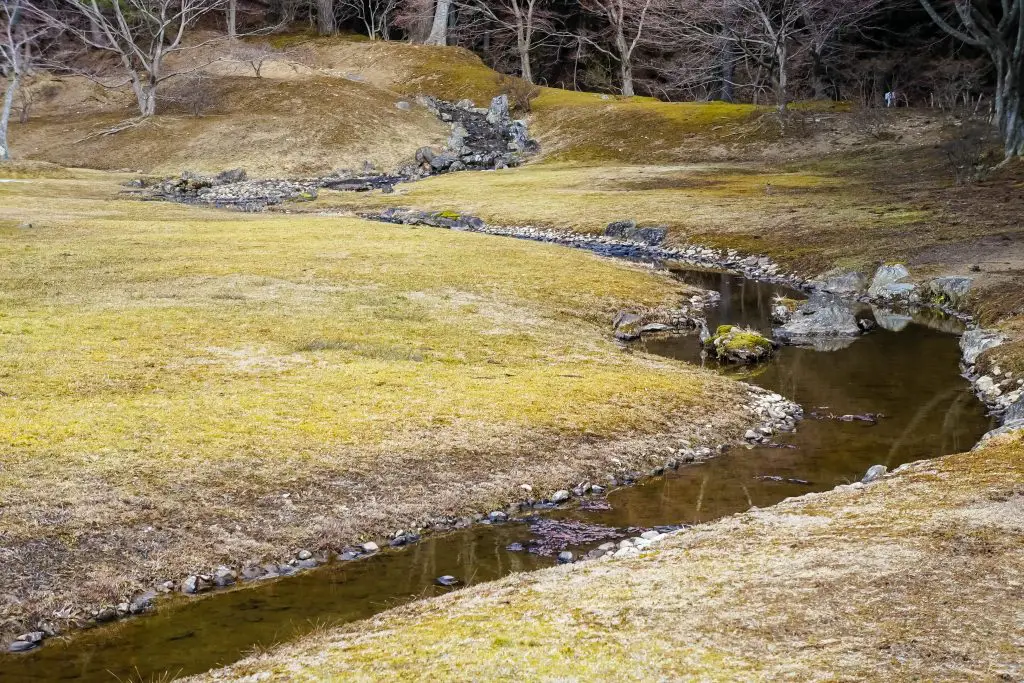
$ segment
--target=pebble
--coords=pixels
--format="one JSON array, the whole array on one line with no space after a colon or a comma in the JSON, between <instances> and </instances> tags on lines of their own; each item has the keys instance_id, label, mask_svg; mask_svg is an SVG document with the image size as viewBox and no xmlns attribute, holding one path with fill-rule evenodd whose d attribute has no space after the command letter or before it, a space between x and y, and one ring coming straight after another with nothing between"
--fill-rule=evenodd
<instances>
[{"instance_id":1,"label":"pebble","mask_svg":"<svg viewBox=\"0 0 1024 683\"><path fill-rule=\"evenodd\" d=\"M558 490L552 495L550 499L552 503L559 504L569 500L571 493L567 490Z\"/></svg>"},{"instance_id":2,"label":"pebble","mask_svg":"<svg viewBox=\"0 0 1024 683\"><path fill-rule=\"evenodd\" d=\"M501 511L493 511L488 514L488 518L491 522L495 523L499 523L507 521L508 516L505 512Z\"/></svg>"},{"instance_id":3,"label":"pebble","mask_svg":"<svg viewBox=\"0 0 1024 683\"><path fill-rule=\"evenodd\" d=\"M371 541L372 542L367 542L361 545L362 550L367 553L373 553L378 551L379 547L376 543Z\"/></svg>"},{"instance_id":4,"label":"pebble","mask_svg":"<svg viewBox=\"0 0 1024 683\"><path fill-rule=\"evenodd\" d=\"M307 560L312 558L312 553L308 550L303 549L298 552L297 557L298 560Z\"/></svg>"},{"instance_id":5,"label":"pebble","mask_svg":"<svg viewBox=\"0 0 1024 683\"><path fill-rule=\"evenodd\" d=\"M868 469L865 475L862 479L861 482L865 484L870 483L880 478L888 472L887 467L884 465L877 464L879 465L874 465Z\"/></svg>"},{"instance_id":6,"label":"pebble","mask_svg":"<svg viewBox=\"0 0 1024 683\"><path fill-rule=\"evenodd\" d=\"M613 557L618 558L616 559L634 557L639 555L640 551L636 548L631 545L626 547L622 547L614 553Z\"/></svg>"},{"instance_id":7,"label":"pebble","mask_svg":"<svg viewBox=\"0 0 1024 683\"><path fill-rule=\"evenodd\" d=\"M573 553L569 551L563 551L558 554L557 560L559 564L563 564L572 563L574 559Z\"/></svg>"},{"instance_id":8,"label":"pebble","mask_svg":"<svg viewBox=\"0 0 1024 683\"><path fill-rule=\"evenodd\" d=\"M11 652L25 652L34 649L38 647L38 643L17 640L10 643L8 650Z\"/></svg>"},{"instance_id":9,"label":"pebble","mask_svg":"<svg viewBox=\"0 0 1024 683\"><path fill-rule=\"evenodd\" d=\"M657 531L653 530L649 530L641 534L640 538L649 541L657 538L662 535Z\"/></svg>"}]
</instances>

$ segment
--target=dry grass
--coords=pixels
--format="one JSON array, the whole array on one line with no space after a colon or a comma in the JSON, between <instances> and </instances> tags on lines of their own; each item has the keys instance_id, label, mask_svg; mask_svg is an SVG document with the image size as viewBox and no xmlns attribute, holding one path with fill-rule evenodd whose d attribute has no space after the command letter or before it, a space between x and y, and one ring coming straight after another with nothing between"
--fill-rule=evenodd
<instances>
[{"instance_id":1,"label":"dry grass","mask_svg":"<svg viewBox=\"0 0 1024 683\"><path fill-rule=\"evenodd\" d=\"M810 167L799 171L744 164L645 166L554 164L545 163L507 172L449 175L398 188L396 195L325 194L315 207L335 206L348 207L399 205L465 211L499 224L536 224L587 232L600 231L609 221L633 218L648 224L668 225L673 243L692 242L767 254L810 276L835 265L869 270L882 261L907 261L933 245L965 241L1006 230L1006 224L971 223L946 220L940 207L912 203L895 196L879 194L875 178L842 176ZM955 259L951 258L945 263L928 263L928 270L939 273ZM850 234L857 234L857 242L851 245Z\"/></svg>"},{"instance_id":2,"label":"dry grass","mask_svg":"<svg viewBox=\"0 0 1024 683\"><path fill-rule=\"evenodd\" d=\"M988 449L925 462L865 489L816 494L734 516L679 535L641 558L570 566L515 576L402 608L191 680L236 680L255 673L269 674L273 680L724 680L1017 680L1023 676L1024 626L1018 606L1024 596L1024 440L1020 435Z\"/></svg>"},{"instance_id":3,"label":"dry grass","mask_svg":"<svg viewBox=\"0 0 1024 683\"><path fill-rule=\"evenodd\" d=\"M524 482L546 491L582 475L610 471L612 457L641 466L655 461L654 445L682 436L708 440L740 429L737 409L706 418L707 407L742 388L679 363L621 352L610 338L610 317L620 306L673 306L688 292L663 274L555 247L456 232L383 225L352 219L250 215L117 199L113 179L99 172L76 172L71 180L36 179L0 185L0 434L0 528L6 571L0 579L1 610L7 626L66 602L101 600L225 561L259 560L301 545L328 546L416 524L432 514L461 514L508 504Z\"/></svg>"}]
</instances>

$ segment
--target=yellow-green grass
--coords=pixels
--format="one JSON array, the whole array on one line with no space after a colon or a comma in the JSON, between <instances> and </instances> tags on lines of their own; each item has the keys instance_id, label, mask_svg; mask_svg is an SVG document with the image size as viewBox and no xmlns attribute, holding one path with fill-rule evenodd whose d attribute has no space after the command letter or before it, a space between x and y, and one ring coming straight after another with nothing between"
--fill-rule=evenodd
<instances>
[{"instance_id":1,"label":"yellow-green grass","mask_svg":"<svg viewBox=\"0 0 1024 683\"><path fill-rule=\"evenodd\" d=\"M934 213L879 196L869 182L814 171L783 171L743 164L651 166L599 165L544 163L506 171L478 174L450 174L399 187L395 195L325 193L316 206L352 207L405 205L435 210L452 209L474 214L497 224L533 224L585 232L600 232L609 221L631 218L646 224L669 225L671 243L692 242L770 255L787 265L813 275L834 265L868 268L879 261L907 259L918 249L953 235L963 237L964 226L954 228L932 220ZM851 245L850 234L857 234L857 242Z\"/></svg>"},{"instance_id":2,"label":"yellow-green grass","mask_svg":"<svg viewBox=\"0 0 1024 683\"><path fill-rule=\"evenodd\" d=\"M713 440L740 431L739 386L673 361L624 352L611 340L611 317L620 307L674 307L689 292L666 275L562 248L438 229L416 229L345 218L245 214L117 198L114 178L80 171L70 180L33 179L0 184L0 526L7 559L25 570L0 576L3 618L14 621L65 602L115 600L161 577L175 577L223 562L256 561L300 544L326 547L413 525L434 513L463 514L513 502L526 482L544 491L621 466L649 466L669 437Z\"/></svg>"},{"instance_id":3,"label":"yellow-green grass","mask_svg":"<svg viewBox=\"0 0 1024 683\"><path fill-rule=\"evenodd\" d=\"M923 462L866 488L806 496L702 526L673 537L638 559L592 562L519 575L385 613L373 619L326 632L191 681L227 681L259 674L276 681L377 680L773 680L1009 680L1021 678L1023 629L1018 608L1024 583L1024 437L1019 433L983 450Z\"/></svg>"}]
</instances>

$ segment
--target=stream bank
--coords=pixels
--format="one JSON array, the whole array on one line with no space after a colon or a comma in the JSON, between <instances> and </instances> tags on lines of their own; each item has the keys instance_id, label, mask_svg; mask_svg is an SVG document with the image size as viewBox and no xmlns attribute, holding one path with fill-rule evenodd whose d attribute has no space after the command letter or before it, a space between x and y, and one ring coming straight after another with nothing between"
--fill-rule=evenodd
<instances>
[{"instance_id":1,"label":"stream bank","mask_svg":"<svg viewBox=\"0 0 1024 683\"><path fill-rule=\"evenodd\" d=\"M634 537L642 531L712 520L753 506L766 507L785 498L856 482L870 465L885 464L892 470L901 464L969 448L991 425L957 370L959 350L952 334L959 324L949 319L921 317L909 321L900 332L882 328L833 353L786 346L770 364L727 372L767 390L795 398L809 414L794 434L778 434L771 445L731 451L698 465L685 465L686 449L668 456L680 469L636 474L642 485L616 489L617 482L591 482L613 490L590 505L547 513L545 517L612 530L616 538ZM294 638L321 626L362 618L400 602L449 590L434 583L445 574L469 584L553 564L554 556L531 553L531 524L512 522L478 525L448 534L433 535L415 544L354 562L338 563L294 577L249 588L215 594L109 628L96 629L3 663L11 681L63 677L73 680L104 680L107 671L152 675L164 672L196 673L239 657L247 650ZM771 331L774 297L795 292L730 274L682 272L691 283L720 292L720 305L708 313L710 325L728 322ZM699 342L694 336L652 336L639 342L647 352L703 363ZM569 553L590 554L600 543L564 546ZM869 413L885 415L870 423L842 418ZM648 480L646 474L665 474Z\"/></svg>"}]
</instances>

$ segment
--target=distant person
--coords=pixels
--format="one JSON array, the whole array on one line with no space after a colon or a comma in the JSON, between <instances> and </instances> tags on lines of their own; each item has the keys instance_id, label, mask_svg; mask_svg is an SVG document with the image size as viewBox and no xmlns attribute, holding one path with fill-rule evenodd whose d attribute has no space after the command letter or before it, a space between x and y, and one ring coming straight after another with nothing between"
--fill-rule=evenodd
<instances>
[{"instance_id":1,"label":"distant person","mask_svg":"<svg viewBox=\"0 0 1024 683\"><path fill-rule=\"evenodd\" d=\"M884 94L885 103L887 108L895 107L897 99L896 93L893 91L889 91Z\"/></svg>"}]
</instances>

